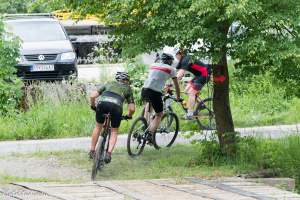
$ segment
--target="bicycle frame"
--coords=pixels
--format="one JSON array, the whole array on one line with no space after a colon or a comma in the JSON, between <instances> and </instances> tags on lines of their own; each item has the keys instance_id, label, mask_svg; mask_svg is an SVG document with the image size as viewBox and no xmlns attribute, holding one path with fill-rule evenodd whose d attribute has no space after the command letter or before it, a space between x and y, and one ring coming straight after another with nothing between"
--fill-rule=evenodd
<instances>
[{"instance_id":1,"label":"bicycle frame","mask_svg":"<svg viewBox=\"0 0 300 200\"><path fill-rule=\"evenodd\" d=\"M105 116L105 121L103 125L103 129L102 134L101 136L103 137L101 149L102 151L105 150L105 152L107 152L109 147L109 142L111 134L110 118L110 116L111 115L107 114ZM109 141L108 142L106 149L104 149L105 147L106 141ZM108 136L108 140L107 140L107 136ZM100 145L99 143L98 145ZM100 138L100 135L99 136Z\"/></svg>"},{"instance_id":2,"label":"bicycle frame","mask_svg":"<svg viewBox=\"0 0 300 200\"><path fill-rule=\"evenodd\" d=\"M173 90L171 85L167 85L166 90L166 95L164 95L163 99L165 108L166 108L172 104L170 103L166 103L167 98L168 99L171 99L176 102L177 102L175 96L173 94L174 90ZM205 99L202 100L202 99L199 94L199 92L196 96L195 103L196 101L195 107L195 111L197 111L200 107L204 105L205 106L203 103ZM186 108L183 102L178 102L181 106L185 113L189 112L188 111L188 108ZM185 92L181 92L181 93L186 94ZM208 84L210 83L205 83ZM208 99L210 98L205 98Z\"/></svg>"},{"instance_id":3,"label":"bicycle frame","mask_svg":"<svg viewBox=\"0 0 300 200\"><path fill-rule=\"evenodd\" d=\"M106 132L107 135L108 133L108 143L106 151L107 153L109 146L109 142L111 135L111 127L110 120L110 116L109 113L107 117L106 115L106 119L104 125Z\"/></svg>"},{"instance_id":4,"label":"bicycle frame","mask_svg":"<svg viewBox=\"0 0 300 200\"><path fill-rule=\"evenodd\" d=\"M110 120L110 115L108 114L106 115L105 116L105 121L103 126L103 130L101 134L102 140L103 141L99 141L99 139L100 135L99 134L97 145L96 152L92 169L92 180L95 180L97 173L98 170L102 170L101 169L104 165L105 164L104 159L105 152L107 152L109 147L109 142L111 133ZM105 150L105 145L107 141L107 144L107 146ZM108 140L107 140L107 136L108 136Z\"/></svg>"}]
</instances>

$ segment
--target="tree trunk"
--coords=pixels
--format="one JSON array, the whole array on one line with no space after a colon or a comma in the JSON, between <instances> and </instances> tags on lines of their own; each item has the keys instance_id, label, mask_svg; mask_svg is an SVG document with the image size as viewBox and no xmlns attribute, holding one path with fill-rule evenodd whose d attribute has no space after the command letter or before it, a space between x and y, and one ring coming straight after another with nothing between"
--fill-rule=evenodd
<instances>
[{"instance_id":1,"label":"tree trunk","mask_svg":"<svg viewBox=\"0 0 300 200\"><path fill-rule=\"evenodd\" d=\"M225 154L233 154L235 151L235 137L234 126L230 107L229 92L229 81L228 66L227 61L226 50L223 50L221 58L219 64L213 65L214 83L213 106L215 114L216 121L216 125L218 137L222 152Z\"/></svg>"}]
</instances>

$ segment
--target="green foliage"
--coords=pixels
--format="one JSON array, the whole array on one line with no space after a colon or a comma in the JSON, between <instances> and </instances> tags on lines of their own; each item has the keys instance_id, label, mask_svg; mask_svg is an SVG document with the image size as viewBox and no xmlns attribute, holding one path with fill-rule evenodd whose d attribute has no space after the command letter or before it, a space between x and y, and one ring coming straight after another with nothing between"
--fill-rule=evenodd
<instances>
[{"instance_id":1,"label":"green foliage","mask_svg":"<svg viewBox=\"0 0 300 200\"><path fill-rule=\"evenodd\" d=\"M231 157L227 157L222 154L219 146L218 145L217 141L205 141L197 143L196 145L200 152L196 160L197 165L222 166L230 165L237 166L243 172L251 172L255 171L259 172L263 170L270 169L279 172L279 176L295 178L297 185L298 192L300 188L300 173L299 171L300 163L299 159L300 153L299 147L300 143L300 136L290 136L285 138L273 140L267 139L262 139L250 137L243 138L239 138L237 142L237 151L235 155Z\"/></svg>"},{"instance_id":2,"label":"green foliage","mask_svg":"<svg viewBox=\"0 0 300 200\"><path fill-rule=\"evenodd\" d=\"M51 12L57 10L64 9L65 5L63 1L57 0L7 0L5 1L1 1L0 4L0 13L14 14L19 13L42 13Z\"/></svg>"},{"instance_id":3,"label":"green foliage","mask_svg":"<svg viewBox=\"0 0 300 200\"><path fill-rule=\"evenodd\" d=\"M27 12L27 8L28 0L3 0L1 1L0 2L0 13L14 14L15 13L25 13Z\"/></svg>"},{"instance_id":4,"label":"green foliage","mask_svg":"<svg viewBox=\"0 0 300 200\"><path fill-rule=\"evenodd\" d=\"M34 139L55 138L89 136L91 133L95 125L95 113L90 109L88 101L86 97L77 84L67 84L63 83L59 84L53 83L39 83L41 84L31 86L27 88L25 103L29 108L28 110L10 115L2 116L0 118L0 140L13 140ZM127 133L131 124L131 122L124 121L120 129L120 133Z\"/></svg>"},{"instance_id":5,"label":"green foliage","mask_svg":"<svg viewBox=\"0 0 300 200\"><path fill-rule=\"evenodd\" d=\"M261 125L282 124L288 124L298 122L300 121L300 117L296 113L300 111L299 102L300 100L293 91L297 90L299 88L299 84L296 86L289 85L289 82L283 83L274 75L272 71L268 70L264 72L260 72L254 75L250 75L245 77L241 74L240 68L234 67L234 63L230 63L230 70L231 82L230 86L231 90L230 93L232 109L232 112L235 124L239 127L245 127Z\"/></svg>"},{"instance_id":6,"label":"green foliage","mask_svg":"<svg viewBox=\"0 0 300 200\"><path fill-rule=\"evenodd\" d=\"M273 69L283 83L287 81L294 84L299 80L298 63L299 28L300 5L297 1L289 0L285 1L279 0L266 1L256 0L237 0L233 1L207 0L187 0L175 1L159 0L155 1L125 0L114 1L108 0L97 1L83 0L66 0L73 8L83 14L91 13L95 14L100 13L106 24L114 27L112 34L117 38L123 48L123 53L128 56L134 56L144 52L149 52L161 49L165 46L172 46L179 45L189 50L195 44L200 44L198 49L194 50L194 56L202 58L207 57L211 58L213 64L220 64L214 68L215 75L226 75L226 82L215 85L215 95L223 98L221 103L220 98L214 98L217 123L217 130L219 134L234 131L228 98L229 94L227 71L227 55L239 62L235 65L241 69L246 68L262 71ZM284 66L288 64L296 67L291 71L295 78L283 74L290 74L289 70Z\"/></svg>"},{"instance_id":7,"label":"green foliage","mask_svg":"<svg viewBox=\"0 0 300 200\"><path fill-rule=\"evenodd\" d=\"M295 50L294 40L298 34L298 23L300 11L298 3L292 0L284 1L279 0L269 1L246 1L242 0L234 1L202 0L185 0L173 2L163 0L155 1L125 0L115 1L105 0L101 1L77 0L66 0L73 8L83 14L90 13L101 14L107 25L112 25L116 27L114 34L121 38L122 45L127 53L131 55L158 49L166 45L173 46L178 43L187 48L203 39L203 48L196 50L203 55L208 55L218 59L220 58L220 49L227 45L228 53L238 59L245 65L250 65L257 60L263 61L288 59L291 52ZM238 22L236 30L228 34L229 28L233 22ZM257 54L258 58L253 57L253 54Z\"/></svg>"},{"instance_id":8,"label":"green foliage","mask_svg":"<svg viewBox=\"0 0 300 200\"><path fill-rule=\"evenodd\" d=\"M134 94L134 97L136 101L136 103L141 105L142 104L141 97L141 90L143 86L144 82L147 77L148 70L146 66L146 65L134 61L132 62L127 63L126 69L128 72L130 76L131 82L131 86L133 90Z\"/></svg>"},{"instance_id":9,"label":"green foliage","mask_svg":"<svg viewBox=\"0 0 300 200\"><path fill-rule=\"evenodd\" d=\"M254 76L245 80L239 80L239 77L233 77L234 80L231 85L232 90L231 95L231 99L232 109L233 115L235 122L241 126L251 126L259 124L271 124L276 122L281 121L287 116L288 108L292 107L291 102L286 96L285 88L278 85L274 82L274 77L267 73ZM241 123L242 120L246 124Z\"/></svg>"},{"instance_id":10,"label":"green foliage","mask_svg":"<svg viewBox=\"0 0 300 200\"><path fill-rule=\"evenodd\" d=\"M299 25L299 5L292 1L275 1L264 3L260 3L259 5L251 4L245 4L244 9L253 9L252 16L245 15L245 18L241 20L235 35L232 38L231 55L233 59L237 59L239 61L234 65L238 70L236 75L243 79L263 73L268 72L273 76L277 83L282 85L286 90L286 94L291 95L299 95L300 88L298 83L300 76L300 72ZM232 12L240 12L235 7Z\"/></svg>"},{"instance_id":11,"label":"green foliage","mask_svg":"<svg viewBox=\"0 0 300 200\"><path fill-rule=\"evenodd\" d=\"M3 23L2 23L0 18L0 115L6 114L13 111L17 107L17 102L21 95L21 83L19 79L18 80L15 74L14 74L16 70L14 66L17 64L16 58L19 56L19 41L12 38L9 34L5 32Z\"/></svg>"},{"instance_id":12,"label":"green foliage","mask_svg":"<svg viewBox=\"0 0 300 200\"><path fill-rule=\"evenodd\" d=\"M90 110L88 109L87 102L85 104L80 102L71 102L73 103L55 105L50 103L42 103L33 107L27 112L16 115L18 116L1 118L0 121L1 123L0 128L1 132L0 136L0 140L15 140L32 139L55 138L75 136L84 136L89 135L93 125L93 116Z\"/></svg>"},{"instance_id":13,"label":"green foliage","mask_svg":"<svg viewBox=\"0 0 300 200\"><path fill-rule=\"evenodd\" d=\"M93 52L91 52L88 56L88 60L91 61L93 62L91 63L101 63L99 64L106 63L119 63L123 62L121 55L121 52L116 48L114 48L113 44L114 43L110 41L108 42L99 43L97 46L94 47Z\"/></svg>"},{"instance_id":14,"label":"green foliage","mask_svg":"<svg viewBox=\"0 0 300 200\"><path fill-rule=\"evenodd\" d=\"M28 12L33 13L45 13L52 12L57 10L61 10L65 8L66 8L66 4L62 1L60 0L35 0L28 4Z\"/></svg>"},{"instance_id":15,"label":"green foliage","mask_svg":"<svg viewBox=\"0 0 300 200\"><path fill-rule=\"evenodd\" d=\"M199 150L199 155L197 160L198 164L203 164L211 166L215 166L222 157L222 155L220 147L218 143L213 140L211 141L204 141L200 143L202 144L198 146Z\"/></svg>"},{"instance_id":16,"label":"green foliage","mask_svg":"<svg viewBox=\"0 0 300 200\"><path fill-rule=\"evenodd\" d=\"M0 140L15 139L34 139L51 138L89 135L94 123L92 112L89 108L88 103L81 89L78 85L74 84L73 85L64 83L59 84L55 83L40 83L27 86L25 91L25 95L22 104L26 105L25 108L29 108L25 112L21 112L17 114L0 118Z\"/></svg>"}]
</instances>

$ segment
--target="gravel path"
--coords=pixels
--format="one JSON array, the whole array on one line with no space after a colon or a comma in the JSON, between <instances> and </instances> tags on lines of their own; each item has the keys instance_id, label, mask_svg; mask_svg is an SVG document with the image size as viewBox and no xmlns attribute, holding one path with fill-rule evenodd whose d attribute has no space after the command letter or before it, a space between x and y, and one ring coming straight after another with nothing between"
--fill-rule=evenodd
<instances>
[{"instance_id":1,"label":"gravel path","mask_svg":"<svg viewBox=\"0 0 300 200\"><path fill-rule=\"evenodd\" d=\"M0 155L6 155L12 153L29 153L43 151L54 151L77 150L88 150L90 143L90 137L82 137L80 138L52 139L44 140L36 140L14 141L8 141L0 142ZM300 134L300 123L295 125L290 125L268 126L261 127L243 128L239 128L235 130L240 132L242 136L250 136L270 138L277 138L284 137L290 135ZM205 135L208 136L212 133L207 132L203 134L199 133L188 139L181 134L179 136L174 143L181 144L187 144L194 140L203 139ZM117 146L119 148L126 148L127 136L128 135L124 134L118 137Z\"/></svg>"}]
</instances>

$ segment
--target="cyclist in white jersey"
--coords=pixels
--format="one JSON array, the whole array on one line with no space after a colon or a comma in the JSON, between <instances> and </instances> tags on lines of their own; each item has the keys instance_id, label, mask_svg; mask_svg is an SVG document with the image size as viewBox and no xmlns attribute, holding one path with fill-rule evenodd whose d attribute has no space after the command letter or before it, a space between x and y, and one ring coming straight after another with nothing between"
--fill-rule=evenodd
<instances>
[{"instance_id":1,"label":"cyclist in white jersey","mask_svg":"<svg viewBox=\"0 0 300 200\"><path fill-rule=\"evenodd\" d=\"M162 91L168 79L172 78L176 91L176 96L178 101L181 101L180 94L180 90L178 82L176 75L176 69L171 66L173 62L174 58L171 54L163 53L161 57L161 62L156 62L151 65L148 77L145 82L141 93L143 101L150 102L156 114L155 117L150 126L149 131L151 135L155 132L159 125L163 114L163 108Z\"/></svg>"}]
</instances>

